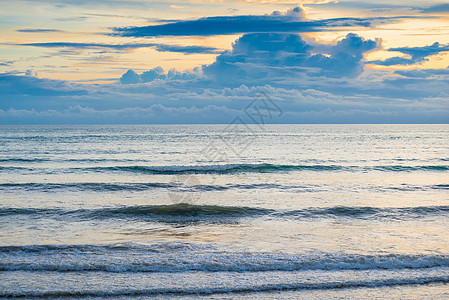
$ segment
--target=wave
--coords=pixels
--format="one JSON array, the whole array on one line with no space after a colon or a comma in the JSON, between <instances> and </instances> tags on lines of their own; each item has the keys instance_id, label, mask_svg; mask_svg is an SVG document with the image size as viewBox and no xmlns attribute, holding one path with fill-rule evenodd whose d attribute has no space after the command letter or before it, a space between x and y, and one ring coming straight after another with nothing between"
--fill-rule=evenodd
<instances>
[{"instance_id":1,"label":"wave","mask_svg":"<svg viewBox=\"0 0 449 300\"><path fill-rule=\"evenodd\" d=\"M208 287L198 288L192 287L188 288L182 287L173 287L146 289L126 289L98 290L42 291L18 292L0 292L0 297L5 298L15 297L26 298L38 298L85 297L126 297L139 296L178 295L209 296L218 294L233 294L233 296L240 294L281 292L307 290L327 290L338 289L361 288L365 287L368 288L411 285L424 285L438 283L449 284L449 276L441 275L439 276L426 276L415 278L385 279L377 280L327 281L319 283L311 282L263 284L249 286L221 287Z\"/></svg>"},{"instance_id":2,"label":"wave","mask_svg":"<svg viewBox=\"0 0 449 300\"><path fill-rule=\"evenodd\" d=\"M33 168L29 167L10 166L0 166L0 171L11 171L24 170L33 171Z\"/></svg>"},{"instance_id":3,"label":"wave","mask_svg":"<svg viewBox=\"0 0 449 300\"><path fill-rule=\"evenodd\" d=\"M30 191L41 191L66 190L89 191L103 192L114 191L144 191L158 188L165 189L169 192L177 193L182 192L196 192L217 191L221 191L233 189L241 189L245 190L254 189L279 189L283 190L288 189L298 189L310 191L312 190L317 191L321 187L317 186L299 186L297 185L287 186L279 184L269 184L265 183L257 184L228 184L224 185L208 184L199 184L193 185L185 184L180 180L176 180L166 183L157 182L123 183L81 182L67 183L35 183L31 182L27 183L1 183L0 188L5 190L9 189L14 190L18 189ZM186 183L189 183L187 178ZM414 187L417 189L421 187Z\"/></svg>"},{"instance_id":4,"label":"wave","mask_svg":"<svg viewBox=\"0 0 449 300\"><path fill-rule=\"evenodd\" d=\"M226 165L212 165L190 166L141 166L137 165L125 166L100 166L72 167L60 170L67 172L90 172L103 173L114 172L133 173L153 175L176 175L199 174L207 174L220 175L233 174L256 173L276 173L299 172L368 172L372 171L385 172L414 172L418 171L433 172L440 172L449 171L449 165L418 165L414 166L400 165L359 166L355 165L294 165L258 164L228 164ZM18 166L0 166L0 171L29 170L39 170L44 172L55 171L50 168L38 168Z\"/></svg>"},{"instance_id":5,"label":"wave","mask_svg":"<svg viewBox=\"0 0 449 300\"><path fill-rule=\"evenodd\" d=\"M54 158L56 157L48 158L27 158L13 157L11 158L0 158L0 163L15 163L13 162L22 163L29 163L52 162L59 162L57 163L66 162L89 163L102 163L100 162L109 163L121 163L142 162L145 160L133 159L114 159L109 157L107 158L84 158L86 157L80 158Z\"/></svg>"},{"instance_id":6,"label":"wave","mask_svg":"<svg viewBox=\"0 0 449 300\"><path fill-rule=\"evenodd\" d=\"M412 166L394 165L372 166L356 166L334 165L285 165L263 164L230 164L226 165L185 166L123 166L93 167L87 169L98 172L116 171L129 172L148 174L174 175L181 174L223 174L246 173L273 173L280 172L303 171L347 171L351 172L358 171L371 171L396 172L427 171L445 171L449 170L449 165L430 165Z\"/></svg>"},{"instance_id":7,"label":"wave","mask_svg":"<svg viewBox=\"0 0 449 300\"><path fill-rule=\"evenodd\" d=\"M17 188L26 190L47 191L66 189L70 190L93 191L103 192L110 191L143 191L157 188L168 189L174 192L188 191L194 192L211 191L219 191L231 189L275 189L304 188L309 188L311 187L289 186L284 186L277 184L239 184L217 185L197 184L199 185L185 185L181 182L174 181L167 183L154 183L150 182L134 183L111 183L91 182L59 183L6 183L0 184L0 188L7 189L17 189Z\"/></svg>"},{"instance_id":8,"label":"wave","mask_svg":"<svg viewBox=\"0 0 449 300\"><path fill-rule=\"evenodd\" d=\"M16 188L27 190L48 191L66 189L70 190L93 191L103 192L112 191L142 191L157 188L174 188L178 186L176 183L154 183L150 182L140 183L112 183L90 182L77 182L73 183L6 183L0 184L0 188L7 189L18 189Z\"/></svg>"},{"instance_id":9,"label":"wave","mask_svg":"<svg viewBox=\"0 0 449 300\"><path fill-rule=\"evenodd\" d=\"M313 270L338 271L345 270L398 270L444 268L449 268L449 255L427 254L401 254L369 255L338 253L290 254L267 252L237 252L219 251L211 247L196 245L176 243L172 245L167 243L146 246L125 244L113 245L52 245L30 246L0 247L0 253L2 257L0 264L0 271L41 271L64 272L97 272L128 273L151 272L156 273L213 272L263 272L278 271L287 272Z\"/></svg>"},{"instance_id":10,"label":"wave","mask_svg":"<svg viewBox=\"0 0 449 300\"><path fill-rule=\"evenodd\" d=\"M225 222L230 219L250 217L254 217L268 214L273 212L273 210L260 208L232 206L202 205L196 205L184 203L167 205L151 205L129 206L95 209L66 210L58 208L0 208L0 217L7 217L23 215L33 215L32 218L43 217L63 218L88 219L92 220L97 219L116 219L141 220L170 223L178 223L201 222L210 223L221 222Z\"/></svg>"},{"instance_id":11,"label":"wave","mask_svg":"<svg viewBox=\"0 0 449 300\"><path fill-rule=\"evenodd\" d=\"M93 167L88 169L99 172L112 171L132 172L136 173L168 175L189 174L224 174L247 173L266 173L281 172L306 170L323 171L333 171L342 170L343 166L331 165L283 165L261 164L229 164L225 165L215 165L193 166L121 166L99 167Z\"/></svg>"},{"instance_id":12,"label":"wave","mask_svg":"<svg viewBox=\"0 0 449 300\"><path fill-rule=\"evenodd\" d=\"M0 162L39 162L50 161L49 159L37 158L0 158Z\"/></svg>"},{"instance_id":13,"label":"wave","mask_svg":"<svg viewBox=\"0 0 449 300\"><path fill-rule=\"evenodd\" d=\"M449 184L438 184L431 187L435 188L433 189L449 189Z\"/></svg>"},{"instance_id":14,"label":"wave","mask_svg":"<svg viewBox=\"0 0 449 300\"><path fill-rule=\"evenodd\" d=\"M200 184L200 180L188 178L173 178L172 182L131 182L110 182L82 182L60 183L51 183L47 182L43 183L28 182L22 183L0 183L0 189L16 191L17 189L31 191L47 192L64 190L73 191L113 192L128 191L144 191L156 189L165 189L170 193L219 191L234 190L264 190L268 189L285 190L296 192L318 192L330 188L322 185L289 185L270 183L232 184L219 185L215 184ZM449 185L445 184L427 185L418 186L414 185L401 184L394 186L372 186L366 187L377 191L416 191L439 190L445 190L449 189ZM189 180L192 181L197 184L190 184Z\"/></svg>"},{"instance_id":15,"label":"wave","mask_svg":"<svg viewBox=\"0 0 449 300\"><path fill-rule=\"evenodd\" d=\"M363 167L363 169L368 170L372 170L388 172L402 172L421 171L447 171L449 170L449 166L447 165L426 165L414 166L392 165L385 165L383 166Z\"/></svg>"},{"instance_id":16,"label":"wave","mask_svg":"<svg viewBox=\"0 0 449 300\"><path fill-rule=\"evenodd\" d=\"M232 206L204 205L198 205L183 203L167 205L155 205L139 206L123 207L94 211L93 215L97 217L110 217L121 216L125 217L132 216L142 216L144 217L149 216L168 217L172 216L177 217L205 217L203 218L212 217L245 217L263 215L271 212L271 210L260 208Z\"/></svg>"},{"instance_id":17,"label":"wave","mask_svg":"<svg viewBox=\"0 0 449 300\"><path fill-rule=\"evenodd\" d=\"M281 217L292 218L320 218L325 217L332 218L341 217L345 218L372 219L380 219L403 220L413 218L420 218L432 216L445 215L449 214L449 206L429 206L411 207L389 208L365 207L334 206L336 207L314 208L310 208L297 210L293 210L281 212L276 212L274 215Z\"/></svg>"},{"instance_id":18,"label":"wave","mask_svg":"<svg viewBox=\"0 0 449 300\"><path fill-rule=\"evenodd\" d=\"M67 210L59 208L0 208L0 217L7 217L23 215L33 215L33 218L44 217L64 218L69 217L87 219L112 219L116 218L125 219L141 219L149 221L166 222L187 222L191 221L204 222L216 222L230 218L243 218L252 217L252 218L264 216L271 218L294 219L335 218L371 219L388 220L404 220L449 215L449 206L428 206L389 208L366 207L351 207L345 206L323 207L312 207L295 210L278 210L256 207L234 206L204 205L199 205L184 203L167 205L145 205L114 207L108 207L97 209L87 209Z\"/></svg>"},{"instance_id":19,"label":"wave","mask_svg":"<svg viewBox=\"0 0 449 300\"><path fill-rule=\"evenodd\" d=\"M14 246L0 246L0 253L4 255L10 254L13 255L22 255L33 254L31 255L41 254L45 255L62 253L66 255L70 254L91 253L97 253L95 254L110 252L110 253L123 251L138 250L155 251L156 247L155 245L153 250L148 246L141 246L137 244L113 244L91 245L87 244L83 245L77 244L70 245L64 244L45 244L41 245L36 245Z\"/></svg>"}]
</instances>

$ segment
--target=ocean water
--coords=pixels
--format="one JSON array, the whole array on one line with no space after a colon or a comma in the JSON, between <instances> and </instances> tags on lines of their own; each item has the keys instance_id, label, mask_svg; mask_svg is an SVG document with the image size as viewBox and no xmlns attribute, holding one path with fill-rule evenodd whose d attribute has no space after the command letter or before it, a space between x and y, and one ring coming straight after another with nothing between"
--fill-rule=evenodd
<instances>
[{"instance_id":1,"label":"ocean water","mask_svg":"<svg viewBox=\"0 0 449 300\"><path fill-rule=\"evenodd\" d=\"M137 126L0 126L0 296L45 297L189 298L308 299L337 298L448 298L449 291L449 125L267 125L263 126L195 125L141 125Z\"/></svg>"}]
</instances>

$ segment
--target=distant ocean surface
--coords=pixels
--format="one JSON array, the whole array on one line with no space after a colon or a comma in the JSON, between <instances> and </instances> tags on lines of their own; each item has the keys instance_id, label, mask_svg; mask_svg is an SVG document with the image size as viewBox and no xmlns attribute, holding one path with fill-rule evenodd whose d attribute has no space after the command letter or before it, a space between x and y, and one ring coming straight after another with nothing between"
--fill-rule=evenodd
<instances>
[{"instance_id":1,"label":"distant ocean surface","mask_svg":"<svg viewBox=\"0 0 449 300\"><path fill-rule=\"evenodd\" d=\"M239 298L259 299L298 298L316 299L331 298L449 298L449 125L267 125L263 126L197 125L96 126L0 126L0 297L78 297L195 298L200 297L220 299Z\"/></svg>"}]
</instances>

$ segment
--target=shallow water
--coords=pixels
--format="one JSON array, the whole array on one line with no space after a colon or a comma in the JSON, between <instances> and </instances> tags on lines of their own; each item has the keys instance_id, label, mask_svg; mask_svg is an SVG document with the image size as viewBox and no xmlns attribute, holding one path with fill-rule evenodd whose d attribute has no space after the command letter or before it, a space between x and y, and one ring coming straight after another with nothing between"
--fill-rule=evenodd
<instances>
[{"instance_id":1,"label":"shallow water","mask_svg":"<svg viewBox=\"0 0 449 300\"><path fill-rule=\"evenodd\" d=\"M266 298L365 298L448 297L449 271L449 125L273 125L245 127L231 133L225 125L144 125L138 126L0 126L0 296L107 297L111 295L142 298L165 297Z\"/></svg>"}]
</instances>

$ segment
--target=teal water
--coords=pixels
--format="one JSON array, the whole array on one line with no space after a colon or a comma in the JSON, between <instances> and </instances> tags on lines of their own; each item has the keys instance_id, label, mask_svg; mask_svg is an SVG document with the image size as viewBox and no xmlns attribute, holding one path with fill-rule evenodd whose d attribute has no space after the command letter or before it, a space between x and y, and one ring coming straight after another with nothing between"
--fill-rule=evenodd
<instances>
[{"instance_id":1,"label":"teal water","mask_svg":"<svg viewBox=\"0 0 449 300\"><path fill-rule=\"evenodd\" d=\"M420 298L449 297L449 125L274 125L242 127L232 131L225 125L142 125L138 126L0 126L0 297L79 297L194 298L198 297L266 299L289 298Z\"/></svg>"}]
</instances>

